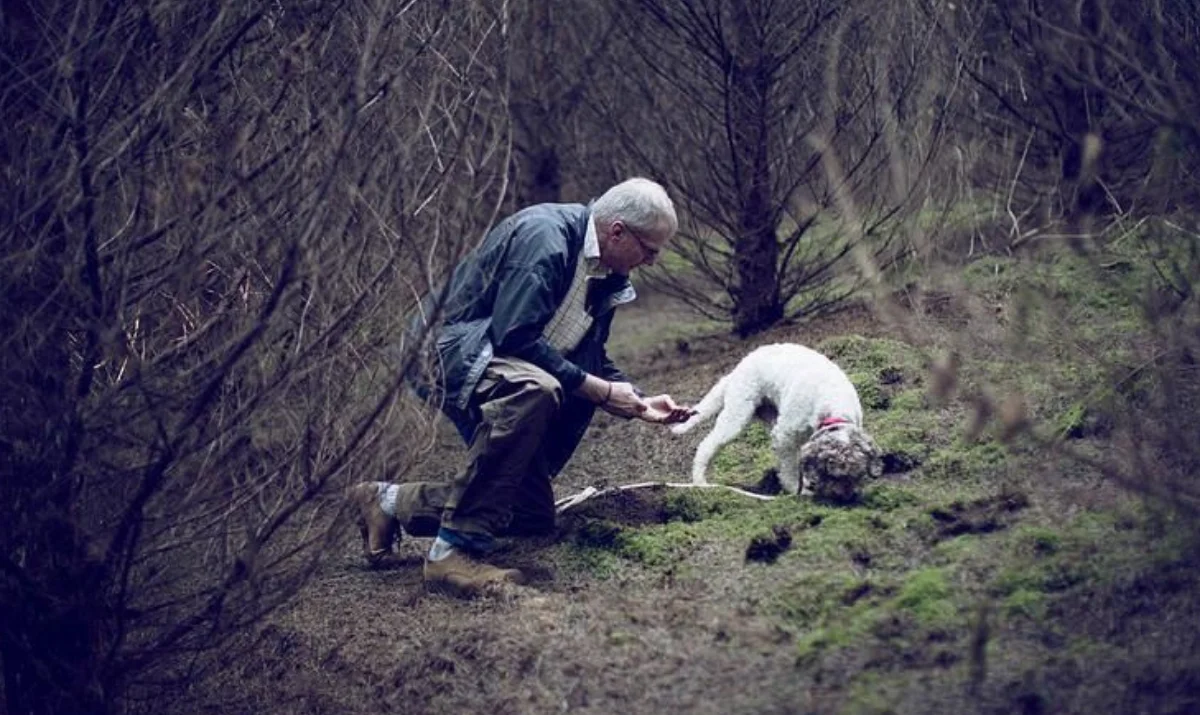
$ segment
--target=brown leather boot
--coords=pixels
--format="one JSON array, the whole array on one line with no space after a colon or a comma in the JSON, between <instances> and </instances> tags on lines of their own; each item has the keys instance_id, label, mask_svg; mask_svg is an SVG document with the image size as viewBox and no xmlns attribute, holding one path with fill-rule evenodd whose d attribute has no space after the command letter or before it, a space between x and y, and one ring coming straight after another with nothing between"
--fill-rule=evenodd
<instances>
[{"instance_id":1,"label":"brown leather boot","mask_svg":"<svg viewBox=\"0 0 1200 715\"><path fill-rule=\"evenodd\" d=\"M391 555L393 543L400 539L400 532L398 520L384 512L379 503L380 491L387 485L382 482L364 482L348 487L346 494L347 500L356 508L358 525L363 541L364 554L370 566L376 566L387 557Z\"/></svg>"},{"instance_id":2,"label":"brown leather boot","mask_svg":"<svg viewBox=\"0 0 1200 715\"><path fill-rule=\"evenodd\" d=\"M424 579L427 589L462 598L469 598L506 583L519 584L524 582L524 574L516 569L503 569L479 562L472 559L461 551L456 549L443 559L434 562L427 558L424 565Z\"/></svg>"}]
</instances>

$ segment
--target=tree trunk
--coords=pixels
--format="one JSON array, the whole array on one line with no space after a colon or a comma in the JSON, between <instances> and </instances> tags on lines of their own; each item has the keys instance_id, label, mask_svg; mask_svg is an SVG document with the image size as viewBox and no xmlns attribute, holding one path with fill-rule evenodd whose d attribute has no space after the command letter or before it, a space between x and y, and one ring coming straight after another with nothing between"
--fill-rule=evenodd
<instances>
[{"instance_id":1,"label":"tree trunk","mask_svg":"<svg viewBox=\"0 0 1200 715\"><path fill-rule=\"evenodd\" d=\"M1105 109L1104 93L1092 91L1079 81L1072 81L1064 89L1063 125L1067 135L1062 160L1062 176L1072 194L1067 196L1066 212L1071 222L1077 225L1102 209L1106 194L1097 173L1095 151L1089 151L1087 144L1097 128L1096 118L1103 116ZM1099 11L1093 0L1085 0L1076 7L1078 15L1075 19L1079 26L1094 36L1100 32ZM1085 45L1078 50L1078 72L1095 77L1103 77L1102 58Z\"/></svg>"},{"instance_id":2,"label":"tree trunk","mask_svg":"<svg viewBox=\"0 0 1200 715\"><path fill-rule=\"evenodd\" d=\"M38 563L37 573L5 574L3 590L3 613L0 617L0 657L3 661L6 711L13 715L52 715L69 712L84 715L102 715L109 711L101 674L106 642L105 634L111 632L110 611L104 608L105 598L96 597L101 588L97 578L99 564L89 559L84 545L66 519L42 519L43 536L37 543L25 544L25 558Z\"/></svg>"},{"instance_id":3,"label":"tree trunk","mask_svg":"<svg viewBox=\"0 0 1200 715\"><path fill-rule=\"evenodd\" d=\"M515 198L518 206L562 201L562 178L559 146L562 140L566 111L554 65L556 59L553 55L557 46L550 2L532 2L527 5L528 15L519 16L518 40L512 50L519 54L516 65L519 75L513 83L513 104L515 136L516 185Z\"/></svg>"},{"instance_id":4,"label":"tree trunk","mask_svg":"<svg viewBox=\"0 0 1200 715\"><path fill-rule=\"evenodd\" d=\"M778 271L779 247L777 236L777 224L771 210L771 173L769 159L769 122L771 78L768 62L744 3L735 3L734 17L736 50L731 66L728 128L737 186L737 221L739 232L736 242L736 285L734 289L733 326L736 334L744 337L768 328L783 317Z\"/></svg>"},{"instance_id":5,"label":"tree trunk","mask_svg":"<svg viewBox=\"0 0 1200 715\"><path fill-rule=\"evenodd\" d=\"M535 149L526 148L525 153L526 158L522 171L524 178L519 189L522 205L538 203L557 202L562 201L562 183L561 164L558 151L555 146L540 146Z\"/></svg>"}]
</instances>

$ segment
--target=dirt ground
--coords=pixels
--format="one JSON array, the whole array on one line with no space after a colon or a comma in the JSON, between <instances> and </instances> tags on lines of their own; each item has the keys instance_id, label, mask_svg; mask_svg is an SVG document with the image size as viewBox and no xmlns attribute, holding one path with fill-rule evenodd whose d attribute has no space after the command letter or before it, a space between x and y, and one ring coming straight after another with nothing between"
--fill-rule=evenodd
<instances>
[{"instance_id":1,"label":"dirt ground","mask_svg":"<svg viewBox=\"0 0 1200 715\"><path fill-rule=\"evenodd\" d=\"M555 537L512 543L495 561L528 569L534 581L497 597L466 602L424 593L420 568L429 540L404 538L394 561L375 571L363 565L357 532L350 526L336 553L291 608L274 616L250 662L222 675L214 688L187 702L191 712L250 713L369 713L392 712L767 713L834 712L845 706L838 670L808 668L796 657L799 633L782 625L761 602L772 583L797 576L768 559L746 559L747 541L700 541L674 566L651 568L629 563L604 576L567 561L551 544L578 538L579 518L566 518ZM754 345L787 340L812 344L826 335L872 334L881 330L865 311L851 310L810 325L783 327L745 343L716 332L696 338L674 329L683 322L681 308L653 295L619 316L611 352L641 387L692 402ZM667 479L685 481L690 463L690 447L660 428L599 415L575 458L554 485L560 497L587 486ZM662 520L662 495L649 492L580 508L618 524L638 525ZM934 518L948 534L1000 528L1023 504L1008 504L984 514L980 505L965 504ZM927 711L953 712L962 700L942 700L917 676L910 685L909 702L928 702ZM431 476L458 463L460 448L447 430L443 458L422 466L415 476ZM1024 711L1041 712L1035 702Z\"/></svg>"}]
</instances>

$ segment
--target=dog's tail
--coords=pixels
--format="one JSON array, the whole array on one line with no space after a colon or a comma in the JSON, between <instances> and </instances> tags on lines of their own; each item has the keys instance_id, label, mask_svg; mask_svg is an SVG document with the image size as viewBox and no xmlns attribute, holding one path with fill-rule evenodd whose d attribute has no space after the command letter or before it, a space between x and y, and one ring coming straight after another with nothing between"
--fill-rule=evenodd
<instances>
[{"instance_id":1,"label":"dog's tail","mask_svg":"<svg viewBox=\"0 0 1200 715\"><path fill-rule=\"evenodd\" d=\"M723 376L701 400L694 408L697 412L685 422L671 427L673 433L679 435L684 434L722 410L724 402L724 397L729 376Z\"/></svg>"}]
</instances>

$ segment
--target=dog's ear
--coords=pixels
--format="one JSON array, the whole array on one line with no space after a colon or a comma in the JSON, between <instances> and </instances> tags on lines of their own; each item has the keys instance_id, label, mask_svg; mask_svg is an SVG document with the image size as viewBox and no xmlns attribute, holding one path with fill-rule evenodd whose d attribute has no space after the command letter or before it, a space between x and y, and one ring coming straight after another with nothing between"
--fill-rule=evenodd
<instances>
[{"instance_id":1,"label":"dog's ear","mask_svg":"<svg viewBox=\"0 0 1200 715\"><path fill-rule=\"evenodd\" d=\"M814 445L810 442L803 447L800 453L799 478L802 487L806 486L810 488L814 487L822 477L822 467L821 460Z\"/></svg>"},{"instance_id":2,"label":"dog's ear","mask_svg":"<svg viewBox=\"0 0 1200 715\"><path fill-rule=\"evenodd\" d=\"M860 433L863 440L868 460L866 477L870 479L876 479L881 477L884 473L884 459L882 453L877 444L871 436L864 431Z\"/></svg>"}]
</instances>

